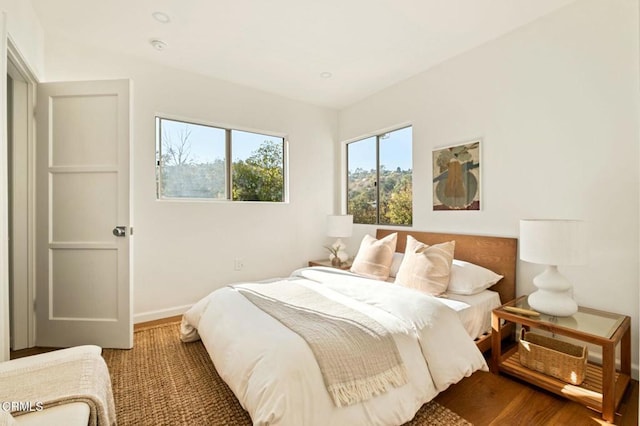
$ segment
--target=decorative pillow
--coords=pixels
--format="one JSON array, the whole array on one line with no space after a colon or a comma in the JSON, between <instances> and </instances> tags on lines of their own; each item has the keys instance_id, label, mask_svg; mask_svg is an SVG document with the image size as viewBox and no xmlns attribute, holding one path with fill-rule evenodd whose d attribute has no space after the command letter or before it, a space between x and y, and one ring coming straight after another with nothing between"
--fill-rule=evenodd
<instances>
[{"instance_id":1,"label":"decorative pillow","mask_svg":"<svg viewBox=\"0 0 640 426\"><path fill-rule=\"evenodd\" d=\"M395 252L393 255L392 262L390 267L390 271L389 276L394 278L396 277L403 259L404 255L404 253Z\"/></svg>"},{"instance_id":2,"label":"decorative pillow","mask_svg":"<svg viewBox=\"0 0 640 426\"><path fill-rule=\"evenodd\" d=\"M417 289L436 296L444 294L446 292L449 282L452 262L454 255L455 241L447 242L430 246L420 242L408 234L405 254L396 278L396 283L400 284L404 286Z\"/></svg>"},{"instance_id":3,"label":"decorative pillow","mask_svg":"<svg viewBox=\"0 0 640 426\"><path fill-rule=\"evenodd\" d=\"M452 293L464 295L470 295L478 293L490 287L495 284L503 278L503 276L481 266L468 262L455 259L453 261L448 291Z\"/></svg>"},{"instance_id":4,"label":"decorative pillow","mask_svg":"<svg viewBox=\"0 0 640 426\"><path fill-rule=\"evenodd\" d=\"M396 247L397 237L397 233L393 233L379 240L369 235L365 235L351 267L351 272L370 278L384 281L389 277L390 267Z\"/></svg>"}]
</instances>

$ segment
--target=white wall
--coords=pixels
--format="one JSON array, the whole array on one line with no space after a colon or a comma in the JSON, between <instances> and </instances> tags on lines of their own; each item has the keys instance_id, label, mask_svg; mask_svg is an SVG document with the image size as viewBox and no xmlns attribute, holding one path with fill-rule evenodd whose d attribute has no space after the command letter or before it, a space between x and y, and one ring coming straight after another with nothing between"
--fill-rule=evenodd
<instances>
[{"instance_id":1,"label":"white wall","mask_svg":"<svg viewBox=\"0 0 640 426\"><path fill-rule=\"evenodd\" d=\"M397 85L340 112L339 117L339 140L344 141L375 130L407 122L413 122L414 152L414 228L420 230L517 236L519 218L581 218L587 221L590 233L589 264L584 267L560 268L575 284L575 297L580 304L632 316L633 364L638 365L639 152L638 2L625 0L583 0ZM482 210L478 212L432 212L431 155L435 147L471 140L482 137ZM534 290L530 279L541 271L541 266L518 262L517 294L527 294ZM373 228L360 225L353 241Z\"/></svg>"},{"instance_id":2,"label":"white wall","mask_svg":"<svg viewBox=\"0 0 640 426\"><path fill-rule=\"evenodd\" d=\"M87 48L69 41L47 38L45 61L47 81L120 78L124 77L133 79L133 173L134 249L133 253L134 287L134 312L138 321L178 313L181 306L193 303L216 288L237 281L287 275L310 259L323 257L325 215L333 212L333 147L337 134L337 112L286 99L259 91L149 63L117 54ZM288 135L289 149L290 203L177 202L157 201L155 194L155 130L154 117L156 113L230 126ZM244 271L233 271L235 257L244 259Z\"/></svg>"},{"instance_id":3,"label":"white wall","mask_svg":"<svg viewBox=\"0 0 640 426\"><path fill-rule=\"evenodd\" d=\"M35 77L42 77L44 70L44 32L30 1L22 0L0 0L0 11L6 12L7 16L7 29L9 37L19 50L23 60L28 66Z\"/></svg>"}]
</instances>

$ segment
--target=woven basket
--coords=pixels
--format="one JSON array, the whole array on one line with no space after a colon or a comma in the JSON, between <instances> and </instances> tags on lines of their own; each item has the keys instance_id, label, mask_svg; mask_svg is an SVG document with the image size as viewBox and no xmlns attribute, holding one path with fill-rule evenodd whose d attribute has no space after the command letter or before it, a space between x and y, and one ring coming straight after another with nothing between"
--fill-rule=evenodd
<instances>
[{"instance_id":1,"label":"woven basket","mask_svg":"<svg viewBox=\"0 0 640 426\"><path fill-rule=\"evenodd\" d=\"M571 384L578 385L584 381L586 370L588 350L586 346L580 346L546 336L525 331L525 329L521 329L519 345L519 353L520 363L526 367L554 377Z\"/></svg>"}]
</instances>

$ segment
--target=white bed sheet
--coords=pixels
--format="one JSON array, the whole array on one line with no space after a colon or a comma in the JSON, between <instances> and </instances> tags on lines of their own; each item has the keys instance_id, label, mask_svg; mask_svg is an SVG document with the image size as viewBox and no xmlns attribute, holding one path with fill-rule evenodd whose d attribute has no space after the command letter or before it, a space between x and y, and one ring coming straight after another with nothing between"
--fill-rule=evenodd
<instances>
[{"instance_id":1,"label":"white bed sheet","mask_svg":"<svg viewBox=\"0 0 640 426\"><path fill-rule=\"evenodd\" d=\"M348 274L329 268L305 268L295 272L290 279L371 316L391 331L410 378L407 384L361 403L339 408L335 407L324 385L321 373L310 349L303 339L251 303L235 289L227 287L215 291L192 307L183 317L182 331L183 339L196 339L199 335L221 377L227 383L256 425L328 425L398 425L410 420L421 406L450 385L480 369L487 370L484 358L466 332L455 312L431 297L409 289Z\"/></svg>"},{"instance_id":2,"label":"white bed sheet","mask_svg":"<svg viewBox=\"0 0 640 426\"><path fill-rule=\"evenodd\" d=\"M501 305L499 293L489 290L485 290L481 292L473 295L461 295L449 293L447 298L437 298L442 302L457 312L467 332L475 340L491 330L491 311Z\"/></svg>"}]
</instances>

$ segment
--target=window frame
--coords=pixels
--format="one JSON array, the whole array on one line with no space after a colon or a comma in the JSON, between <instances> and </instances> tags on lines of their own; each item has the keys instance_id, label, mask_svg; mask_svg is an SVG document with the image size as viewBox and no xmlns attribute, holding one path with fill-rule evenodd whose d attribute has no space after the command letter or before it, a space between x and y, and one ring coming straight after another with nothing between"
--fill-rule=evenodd
<instances>
[{"instance_id":1,"label":"window frame","mask_svg":"<svg viewBox=\"0 0 640 426\"><path fill-rule=\"evenodd\" d=\"M155 114L154 118L155 124L155 169L156 201L167 202L223 202L246 203L289 203L289 179L288 174L289 170L288 163L289 152L287 135L275 132L244 128L236 126L222 125L214 123L162 114ZM225 152L224 156L225 198L176 197L166 196L161 193L162 181L162 120L164 120L191 125L203 126L225 131ZM268 137L281 139L282 161L282 201L243 200L233 200L233 144L232 131L246 132Z\"/></svg>"},{"instance_id":2,"label":"window frame","mask_svg":"<svg viewBox=\"0 0 640 426\"><path fill-rule=\"evenodd\" d=\"M409 227L413 226L413 218L411 224L400 224L382 223L380 220L380 211L381 207L380 198L380 141L387 134L409 128L412 128L411 147L412 164L411 171L412 188L413 186L413 124L406 123L401 125L378 131L345 141L344 144L344 164L343 168L344 172L344 211L348 214L354 214L349 209L349 145L353 143L364 141L370 138L375 138L375 161L376 165L374 186L375 184L376 220L374 223L361 223L364 225ZM412 219L413 217L413 193L412 195ZM362 224L356 222L354 217L354 224Z\"/></svg>"}]
</instances>

